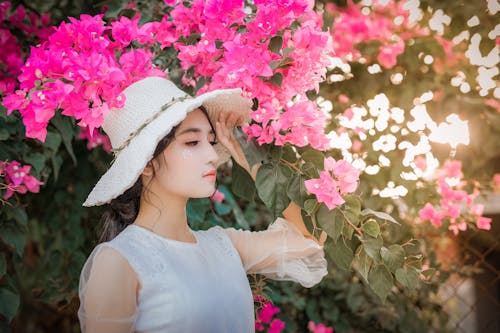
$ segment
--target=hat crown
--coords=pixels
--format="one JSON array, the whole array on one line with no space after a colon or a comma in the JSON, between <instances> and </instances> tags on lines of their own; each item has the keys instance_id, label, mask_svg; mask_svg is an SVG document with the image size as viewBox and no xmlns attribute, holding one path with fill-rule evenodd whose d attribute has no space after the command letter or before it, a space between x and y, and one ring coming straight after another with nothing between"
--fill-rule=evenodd
<instances>
[{"instance_id":1,"label":"hat crown","mask_svg":"<svg viewBox=\"0 0 500 333\"><path fill-rule=\"evenodd\" d=\"M159 77L149 77L132 84L122 91L126 98L123 108L111 108L104 116L103 129L109 137L113 149L119 148L127 139L131 135L136 132L149 120L161 111L162 106L179 97L187 96L185 92L178 88L174 83L167 79Z\"/></svg>"}]
</instances>

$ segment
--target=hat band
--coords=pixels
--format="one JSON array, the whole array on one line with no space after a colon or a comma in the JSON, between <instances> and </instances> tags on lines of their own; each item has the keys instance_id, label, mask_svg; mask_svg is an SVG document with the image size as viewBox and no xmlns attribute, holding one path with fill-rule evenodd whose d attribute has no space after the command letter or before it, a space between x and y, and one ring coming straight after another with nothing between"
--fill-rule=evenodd
<instances>
[{"instance_id":1,"label":"hat band","mask_svg":"<svg viewBox=\"0 0 500 333\"><path fill-rule=\"evenodd\" d=\"M163 105L158 112L144 122L136 131L132 132L122 144L117 148L112 150L114 157L113 162L117 157L122 150L127 147L130 143L145 127L156 119L166 110L173 105L179 102L183 102L184 100L194 98L190 95L186 95L180 97L174 98L169 102Z\"/></svg>"}]
</instances>

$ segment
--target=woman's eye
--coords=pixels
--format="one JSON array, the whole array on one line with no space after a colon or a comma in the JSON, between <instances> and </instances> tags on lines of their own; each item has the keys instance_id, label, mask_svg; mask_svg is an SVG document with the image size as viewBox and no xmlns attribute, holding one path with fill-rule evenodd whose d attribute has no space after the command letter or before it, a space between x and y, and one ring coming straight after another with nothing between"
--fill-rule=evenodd
<instances>
[{"instance_id":1,"label":"woman's eye","mask_svg":"<svg viewBox=\"0 0 500 333\"><path fill-rule=\"evenodd\" d=\"M185 143L189 146L195 146L200 142L198 141L190 141Z\"/></svg>"},{"instance_id":2,"label":"woman's eye","mask_svg":"<svg viewBox=\"0 0 500 333\"><path fill-rule=\"evenodd\" d=\"M214 140L209 143L213 146L217 144L218 143L217 140Z\"/></svg>"}]
</instances>

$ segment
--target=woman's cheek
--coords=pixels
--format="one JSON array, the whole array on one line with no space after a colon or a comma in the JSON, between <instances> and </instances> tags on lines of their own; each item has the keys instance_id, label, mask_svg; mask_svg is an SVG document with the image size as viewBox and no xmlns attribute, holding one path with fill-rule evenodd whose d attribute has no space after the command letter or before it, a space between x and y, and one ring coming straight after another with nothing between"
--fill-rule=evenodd
<instances>
[{"instance_id":1,"label":"woman's cheek","mask_svg":"<svg viewBox=\"0 0 500 333\"><path fill-rule=\"evenodd\" d=\"M192 158L193 154L194 153L190 150L186 148L183 148L181 151L181 157L185 160Z\"/></svg>"}]
</instances>

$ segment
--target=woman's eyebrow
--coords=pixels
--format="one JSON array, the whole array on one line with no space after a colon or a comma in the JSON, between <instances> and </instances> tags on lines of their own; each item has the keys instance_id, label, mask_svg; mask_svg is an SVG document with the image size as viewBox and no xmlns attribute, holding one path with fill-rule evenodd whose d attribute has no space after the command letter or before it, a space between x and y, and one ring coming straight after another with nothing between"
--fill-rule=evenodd
<instances>
[{"instance_id":1,"label":"woman's eyebrow","mask_svg":"<svg viewBox=\"0 0 500 333\"><path fill-rule=\"evenodd\" d=\"M200 133L203 131L199 128L188 128L181 131L177 134L179 136L188 133ZM209 134L214 134L216 133L212 130L214 129L210 129Z\"/></svg>"}]
</instances>

